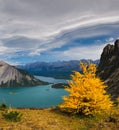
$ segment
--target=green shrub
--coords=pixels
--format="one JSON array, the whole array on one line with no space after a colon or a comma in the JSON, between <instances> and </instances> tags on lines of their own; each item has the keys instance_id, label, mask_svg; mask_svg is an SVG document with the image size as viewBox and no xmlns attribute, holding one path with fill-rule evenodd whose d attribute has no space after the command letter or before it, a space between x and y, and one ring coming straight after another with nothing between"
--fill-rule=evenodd
<instances>
[{"instance_id":1,"label":"green shrub","mask_svg":"<svg viewBox=\"0 0 119 130\"><path fill-rule=\"evenodd\" d=\"M14 110L10 111L8 110L3 113L2 114L3 118L6 120L10 121L17 122L21 121L22 114L21 113L17 111L12 111Z\"/></svg>"},{"instance_id":2,"label":"green shrub","mask_svg":"<svg viewBox=\"0 0 119 130\"><path fill-rule=\"evenodd\" d=\"M0 110L6 110L8 108L6 104L6 102L5 104L4 102L0 104Z\"/></svg>"}]
</instances>

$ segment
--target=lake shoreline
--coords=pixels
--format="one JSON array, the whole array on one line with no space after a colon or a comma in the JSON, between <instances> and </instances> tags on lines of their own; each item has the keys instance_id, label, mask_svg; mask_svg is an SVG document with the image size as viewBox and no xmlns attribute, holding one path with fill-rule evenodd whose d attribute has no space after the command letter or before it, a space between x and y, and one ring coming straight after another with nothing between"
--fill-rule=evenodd
<instances>
[{"instance_id":1,"label":"lake shoreline","mask_svg":"<svg viewBox=\"0 0 119 130\"><path fill-rule=\"evenodd\" d=\"M2 87L0 89L0 103L4 102L9 106L11 106L17 108L25 108L38 109L54 107L58 105L58 104L62 102L62 97L69 94L64 90L64 88L59 89L59 88L52 88L53 84L57 84L61 87L59 83L65 84L63 83L68 82L65 80L55 79L51 77L47 78L48 77L43 77L41 78L48 81L52 81L53 82L47 85L40 85L36 86L20 87L6 87L8 88Z\"/></svg>"}]
</instances>

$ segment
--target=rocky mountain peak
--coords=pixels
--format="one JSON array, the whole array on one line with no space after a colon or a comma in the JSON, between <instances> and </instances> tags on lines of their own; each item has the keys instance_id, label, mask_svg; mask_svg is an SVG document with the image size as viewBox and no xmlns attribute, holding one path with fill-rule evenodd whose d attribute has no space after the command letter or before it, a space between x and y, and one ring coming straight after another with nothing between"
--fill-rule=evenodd
<instances>
[{"instance_id":1,"label":"rocky mountain peak","mask_svg":"<svg viewBox=\"0 0 119 130\"><path fill-rule=\"evenodd\" d=\"M108 55L109 53L109 55L113 53L114 49L114 45L109 44L104 48L103 53L103 55Z\"/></svg>"},{"instance_id":2,"label":"rocky mountain peak","mask_svg":"<svg viewBox=\"0 0 119 130\"><path fill-rule=\"evenodd\" d=\"M33 86L45 84L45 83L33 77L33 76L22 70L20 70L10 65L3 61L0 61L0 87L22 87Z\"/></svg>"},{"instance_id":3,"label":"rocky mountain peak","mask_svg":"<svg viewBox=\"0 0 119 130\"><path fill-rule=\"evenodd\" d=\"M119 39L115 41L115 43L114 50L116 54L119 54Z\"/></svg>"},{"instance_id":4,"label":"rocky mountain peak","mask_svg":"<svg viewBox=\"0 0 119 130\"><path fill-rule=\"evenodd\" d=\"M0 63L0 65L9 65L7 63L1 60Z\"/></svg>"},{"instance_id":5,"label":"rocky mountain peak","mask_svg":"<svg viewBox=\"0 0 119 130\"><path fill-rule=\"evenodd\" d=\"M119 96L119 39L115 41L114 45L111 45L109 44L105 46L101 55L100 62L98 68L97 74L101 79L105 81L105 83L109 86L108 89L108 90L114 98Z\"/></svg>"}]
</instances>

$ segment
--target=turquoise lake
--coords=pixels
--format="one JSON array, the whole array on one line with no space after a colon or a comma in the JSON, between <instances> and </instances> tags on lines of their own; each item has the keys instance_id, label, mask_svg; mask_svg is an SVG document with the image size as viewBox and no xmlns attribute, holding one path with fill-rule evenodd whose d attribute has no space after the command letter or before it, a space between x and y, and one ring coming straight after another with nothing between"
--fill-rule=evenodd
<instances>
[{"instance_id":1,"label":"turquoise lake","mask_svg":"<svg viewBox=\"0 0 119 130\"><path fill-rule=\"evenodd\" d=\"M59 89L51 88L51 84L48 85L42 85L34 87L18 88L0 88L0 102L4 102L9 106L23 108L44 108L49 107L56 106L63 101L62 98L62 96L69 94L63 89ZM55 79L53 77L51 82L53 83L57 83L66 82L66 80ZM44 78L44 81L47 81L51 79L46 77L42 77L42 79Z\"/></svg>"}]
</instances>

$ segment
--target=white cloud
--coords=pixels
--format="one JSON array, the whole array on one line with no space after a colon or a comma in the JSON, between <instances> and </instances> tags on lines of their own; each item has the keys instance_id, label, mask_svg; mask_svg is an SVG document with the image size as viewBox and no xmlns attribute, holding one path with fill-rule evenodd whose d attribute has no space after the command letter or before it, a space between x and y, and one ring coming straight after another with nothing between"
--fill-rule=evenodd
<instances>
[{"instance_id":1,"label":"white cloud","mask_svg":"<svg viewBox=\"0 0 119 130\"><path fill-rule=\"evenodd\" d=\"M110 39L107 41L106 42L106 43L98 45L97 43L97 45L83 46L71 48L61 53L62 52L57 52L56 55L57 53L57 57L58 55L65 58L64 60L69 59L79 59L77 60L84 59L91 59L95 60L100 59L100 57L104 47L108 44L112 44L114 43L109 41Z\"/></svg>"},{"instance_id":2,"label":"white cloud","mask_svg":"<svg viewBox=\"0 0 119 130\"><path fill-rule=\"evenodd\" d=\"M104 46L107 44L102 44L104 45L99 45L87 46L75 47L77 48L72 48L64 52L63 55L66 57L70 57L67 59L95 59L93 60L99 59Z\"/></svg>"},{"instance_id":3,"label":"white cloud","mask_svg":"<svg viewBox=\"0 0 119 130\"><path fill-rule=\"evenodd\" d=\"M117 5L119 4L118 0L88 0L63 0L57 1L59 0L52 0L50 3L49 0L33 0L35 1L29 0L2 0L0 3L1 7L0 8L0 18L1 16L0 23L0 27L1 37L8 37L18 35L35 38L40 39L47 39L51 36L56 36L60 34L65 31L68 31L73 30L78 28L82 28L91 26L110 23L119 22L119 15L118 17L119 10ZM13 1L15 6L12 5Z\"/></svg>"},{"instance_id":4,"label":"white cloud","mask_svg":"<svg viewBox=\"0 0 119 130\"><path fill-rule=\"evenodd\" d=\"M113 43L114 42L114 38L112 37L108 38L110 39L106 39L106 42L109 43Z\"/></svg>"},{"instance_id":5,"label":"white cloud","mask_svg":"<svg viewBox=\"0 0 119 130\"><path fill-rule=\"evenodd\" d=\"M14 53L22 51L27 52L27 55L34 56L40 56L41 53L49 51L55 48L59 48L78 38L87 38L99 36L104 36L109 35L109 37L113 37L114 34L116 38L119 34L119 15L118 17L119 11L119 7L118 9L119 1L117 0L53 0L49 2L49 0L0 0L0 40L3 42L0 45L0 55L6 55L10 54L13 55ZM96 45L87 47L83 46L75 48L71 48L60 55L71 58L75 57L76 58L80 57L96 59L99 55L102 49L105 44L98 46ZM109 40L110 42L114 41L114 37L109 39L107 39L107 43Z\"/></svg>"},{"instance_id":6,"label":"white cloud","mask_svg":"<svg viewBox=\"0 0 119 130\"><path fill-rule=\"evenodd\" d=\"M62 57L62 60L66 60L66 59L70 60L71 59L73 60L76 59L74 60L79 59L77 60L84 59L91 59L95 60L100 59L100 57L104 47L108 44L113 44L115 43L111 40L115 40L112 38L108 38L110 39L106 40L106 42L102 44L91 45L83 46L84 45L77 47L73 47L63 52L55 52L57 57ZM100 41L96 41L99 42L100 44Z\"/></svg>"},{"instance_id":7,"label":"white cloud","mask_svg":"<svg viewBox=\"0 0 119 130\"><path fill-rule=\"evenodd\" d=\"M47 49L35 49L37 50L32 50L29 54L29 56L40 56L40 53L46 50Z\"/></svg>"},{"instance_id":8,"label":"white cloud","mask_svg":"<svg viewBox=\"0 0 119 130\"><path fill-rule=\"evenodd\" d=\"M3 46L0 46L0 54L4 54L6 50L7 52L8 48Z\"/></svg>"}]
</instances>

